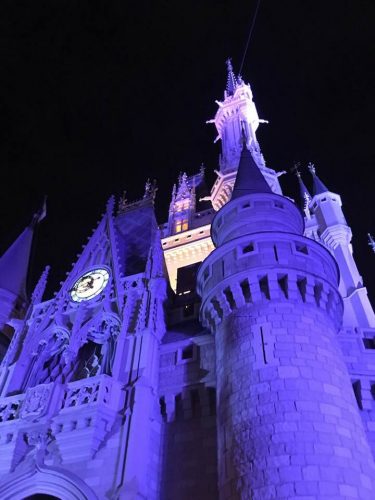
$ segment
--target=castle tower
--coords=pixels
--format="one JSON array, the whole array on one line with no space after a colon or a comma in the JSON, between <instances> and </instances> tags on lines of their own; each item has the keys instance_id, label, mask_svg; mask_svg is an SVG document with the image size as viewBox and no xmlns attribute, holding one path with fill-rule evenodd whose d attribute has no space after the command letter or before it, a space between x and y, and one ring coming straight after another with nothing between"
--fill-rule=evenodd
<instances>
[{"instance_id":1,"label":"castle tower","mask_svg":"<svg viewBox=\"0 0 375 500\"><path fill-rule=\"evenodd\" d=\"M251 87L243 81L241 76L236 77L230 60L227 60L227 82L223 101L216 101L218 108L215 117L206 123L214 123L218 134L215 142L221 138L222 150L219 162L220 170L216 172L218 177L211 191L210 199L216 211L227 202L230 198L235 180L242 148L242 138L245 134L247 147L251 152L254 159L271 188L276 193L281 194L281 190L276 172L266 166L256 135L260 123L268 122L259 118L253 98Z\"/></svg>"},{"instance_id":2,"label":"castle tower","mask_svg":"<svg viewBox=\"0 0 375 500\"><path fill-rule=\"evenodd\" d=\"M198 275L198 291L202 298L201 319L215 336L217 391L218 469L220 499L252 499L304 497L325 498L352 497L364 499L372 499L374 488L374 465L355 400L350 379L336 340L336 335L342 320L342 300L338 291L338 270L335 261L323 246L303 236L304 224L302 214L290 200L273 193L248 150L244 145L231 201L221 208L213 220L211 234L216 248L201 266Z\"/></svg>"}]
</instances>

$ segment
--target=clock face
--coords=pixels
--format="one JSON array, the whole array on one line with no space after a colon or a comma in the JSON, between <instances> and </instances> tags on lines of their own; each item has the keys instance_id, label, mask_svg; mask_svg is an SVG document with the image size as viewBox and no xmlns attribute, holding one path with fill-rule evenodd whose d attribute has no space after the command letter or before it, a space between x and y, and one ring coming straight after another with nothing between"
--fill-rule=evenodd
<instances>
[{"instance_id":1,"label":"clock face","mask_svg":"<svg viewBox=\"0 0 375 500\"><path fill-rule=\"evenodd\" d=\"M76 281L71 290L71 297L74 301L78 302L91 299L98 295L105 287L107 285L109 278L109 272L105 269L95 269L84 274Z\"/></svg>"}]
</instances>

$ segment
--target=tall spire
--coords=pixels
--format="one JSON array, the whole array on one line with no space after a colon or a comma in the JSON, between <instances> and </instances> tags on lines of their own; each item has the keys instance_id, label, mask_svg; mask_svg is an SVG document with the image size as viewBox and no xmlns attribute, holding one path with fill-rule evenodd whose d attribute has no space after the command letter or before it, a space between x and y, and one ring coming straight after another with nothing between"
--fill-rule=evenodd
<instances>
[{"instance_id":1,"label":"tall spire","mask_svg":"<svg viewBox=\"0 0 375 500\"><path fill-rule=\"evenodd\" d=\"M233 67L230 58L228 58L226 62L227 68L227 74L226 95L228 96L233 95L235 90L237 86L237 80L233 71Z\"/></svg>"},{"instance_id":2,"label":"tall spire","mask_svg":"<svg viewBox=\"0 0 375 500\"><path fill-rule=\"evenodd\" d=\"M272 193L271 189L254 160L252 155L246 146L246 141L244 138L237 175L232 194L232 200L244 195L258 193Z\"/></svg>"},{"instance_id":3,"label":"tall spire","mask_svg":"<svg viewBox=\"0 0 375 500\"><path fill-rule=\"evenodd\" d=\"M0 289L4 289L12 293L22 299L26 301L26 283L31 250L33 235L33 230L31 226L25 227L25 229L5 252L0 259Z\"/></svg>"},{"instance_id":4,"label":"tall spire","mask_svg":"<svg viewBox=\"0 0 375 500\"><path fill-rule=\"evenodd\" d=\"M329 190L316 174L316 170L314 164L310 162L308 165L308 168L311 173L313 177L313 194L314 196L318 194L324 193L329 191Z\"/></svg>"},{"instance_id":5,"label":"tall spire","mask_svg":"<svg viewBox=\"0 0 375 500\"><path fill-rule=\"evenodd\" d=\"M9 291L18 297L22 300L27 300L27 292L26 288L34 231L36 225L40 223L46 216L47 211L46 206L46 197L45 195L42 205L38 211L34 213L30 223L0 258L0 289Z\"/></svg>"}]
</instances>

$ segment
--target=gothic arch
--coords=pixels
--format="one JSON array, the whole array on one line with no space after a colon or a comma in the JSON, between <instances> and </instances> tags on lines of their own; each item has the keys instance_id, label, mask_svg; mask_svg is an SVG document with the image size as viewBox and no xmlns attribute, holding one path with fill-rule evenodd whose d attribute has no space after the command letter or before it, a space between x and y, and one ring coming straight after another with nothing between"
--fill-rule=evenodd
<instances>
[{"instance_id":1,"label":"gothic arch","mask_svg":"<svg viewBox=\"0 0 375 500\"><path fill-rule=\"evenodd\" d=\"M42 494L51 495L66 500L98 500L98 498L92 489L83 481L75 475L67 471L62 471L56 468L38 467L31 472L20 474L11 475L7 480L0 483L0 498L3 500L22 500L26 497L37 494Z\"/></svg>"}]
</instances>

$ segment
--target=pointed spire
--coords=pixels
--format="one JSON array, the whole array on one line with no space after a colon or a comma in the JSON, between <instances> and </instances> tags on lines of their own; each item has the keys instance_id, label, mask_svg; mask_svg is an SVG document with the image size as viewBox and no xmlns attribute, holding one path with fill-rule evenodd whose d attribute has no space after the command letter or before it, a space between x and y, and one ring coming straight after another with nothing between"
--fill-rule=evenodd
<instances>
[{"instance_id":1,"label":"pointed spire","mask_svg":"<svg viewBox=\"0 0 375 500\"><path fill-rule=\"evenodd\" d=\"M302 179L301 174L299 169L300 165L300 163L296 163L293 169L292 170L295 174L297 177L299 183L300 195L301 207L306 215L309 215L309 205L311 201L312 198L309 192Z\"/></svg>"},{"instance_id":2,"label":"pointed spire","mask_svg":"<svg viewBox=\"0 0 375 500\"><path fill-rule=\"evenodd\" d=\"M314 164L310 162L308 165L308 168L313 177L313 194L314 196L318 194L324 193L329 191L329 190L316 174L316 170Z\"/></svg>"},{"instance_id":3,"label":"pointed spire","mask_svg":"<svg viewBox=\"0 0 375 500\"><path fill-rule=\"evenodd\" d=\"M190 196L190 190L188 181L188 177L185 171L184 173L180 174L178 182L178 187L176 199L183 199Z\"/></svg>"},{"instance_id":4,"label":"pointed spire","mask_svg":"<svg viewBox=\"0 0 375 500\"><path fill-rule=\"evenodd\" d=\"M30 225L24 230L2 256L0 259L0 289L6 289L25 301L27 297L26 286L33 236L33 227Z\"/></svg>"},{"instance_id":5,"label":"pointed spire","mask_svg":"<svg viewBox=\"0 0 375 500\"><path fill-rule=\"evenodd\" d=\"M51 266L47 265L44 270L38 282L33 291L31 299L32 304L37 304L41 302L44 294L47 283L50 267Z\"/></svg>"},{"instance_id":6,"label":"pointed spire","mask_svg":"<svg viewBox=\"0 0 375 500\"><path fill-rule=\"evenodd\" d=\"M272 193L271 189L246 146L246 138L243 139L243 144L237 175L232 194L232 200L244 195L258 193Z\"/></svg>"},{"instance_id":7,"label":"pointed spire","mask_svg":"<svg viewBox=\"0 0 375 500\"><path fill-rule=\"evenodd\" d=\"M226 62L227 68L227 75L226 94L229 96L233 95L235 90L237 86L237 80L234 74L233 69L232 63L230 58L228 58Z\"/></svg>"}]
</instances>

